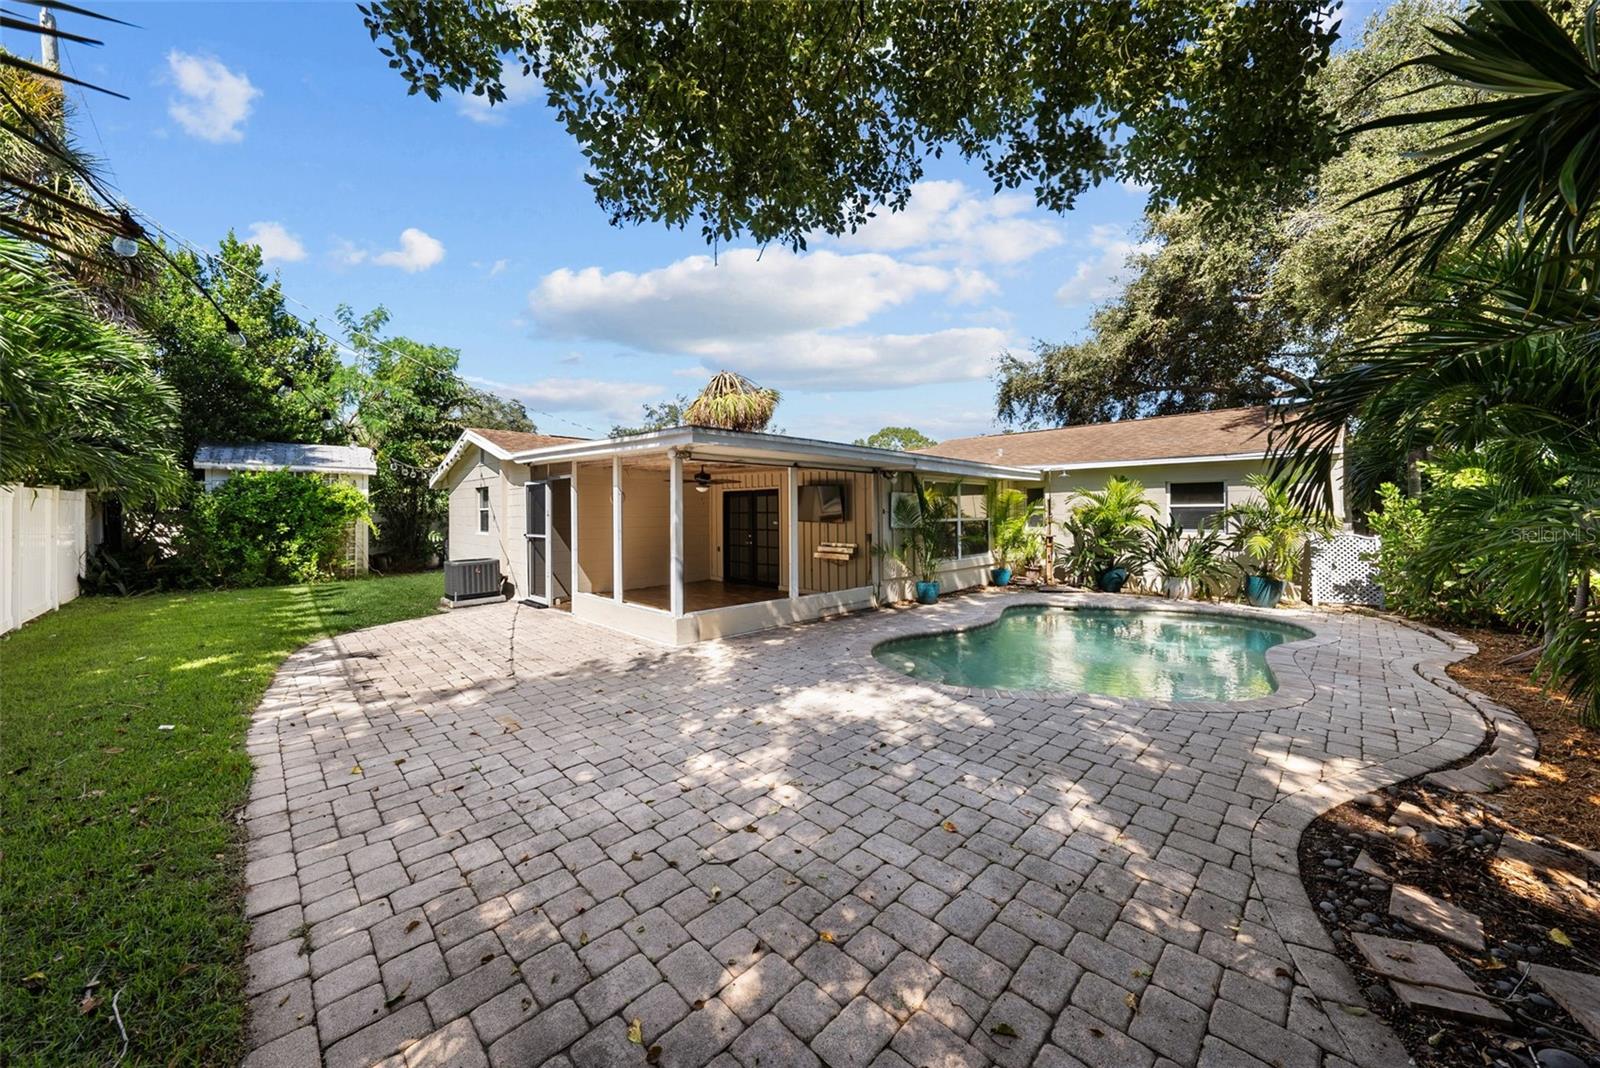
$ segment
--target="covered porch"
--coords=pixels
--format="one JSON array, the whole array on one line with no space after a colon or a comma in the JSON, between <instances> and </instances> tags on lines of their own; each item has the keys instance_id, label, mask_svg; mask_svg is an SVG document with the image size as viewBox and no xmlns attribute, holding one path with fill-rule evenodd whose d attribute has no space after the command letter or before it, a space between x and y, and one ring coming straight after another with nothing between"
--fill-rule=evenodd
<instances>
[{"instance_id":1,"label":"covered porch","mask_svg":"<svg viewBox=\"0 0 1600 1068\"><path fill-rule=\"evenodd\" d=\"M676 428L632 437L566 444L516 456L536 475L528 508L530 589L536 602L569 605L575 617L671 645L728 636L875 606L883 600L887 568L895 568L877 548L888 543L888 497L908 473L1034 481L1037 472L818 441L702 428Z\"/></svg>"}]
</instances>

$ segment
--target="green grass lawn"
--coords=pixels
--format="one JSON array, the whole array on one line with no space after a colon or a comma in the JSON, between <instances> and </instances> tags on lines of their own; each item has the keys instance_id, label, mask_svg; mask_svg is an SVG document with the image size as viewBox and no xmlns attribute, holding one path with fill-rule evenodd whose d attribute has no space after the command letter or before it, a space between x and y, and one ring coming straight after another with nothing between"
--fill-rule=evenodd
<instances>
[{"instance_id":1,"label":"green grass lawn","mask_svg":"<svg viewBox=\"0 0 1600 1068\"><path fill-rule=\"evenodd\" d=\"M114 1062L123 1045L113 1013L114 996L129 1040L125 1064L236 1064L241 1052L244 1015L241 963L248 928L241 915L242 834L230 816L246 800L251 765L242 743L250 714L286 654L320 637L430 613L442 590L436 572L299 587L79 600L0 640L0 1018L0 1064L90 1065Z\"/></svg>"}]
</instances>

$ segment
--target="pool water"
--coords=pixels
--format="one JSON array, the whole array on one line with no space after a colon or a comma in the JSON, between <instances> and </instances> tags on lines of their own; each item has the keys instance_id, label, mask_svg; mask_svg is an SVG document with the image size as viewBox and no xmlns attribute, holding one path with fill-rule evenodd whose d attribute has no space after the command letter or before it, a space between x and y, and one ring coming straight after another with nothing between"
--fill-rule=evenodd
<instances>
[{"instance_id":1,"label":"pool water","mask_svg":"<svg viewBox=\"0 0 1600 1068\"><path fill-rule=\"evenodd\" d=\"M1265 653L1275 645L1311 637L1310 631L1289 625L1151 610L1074 609L1035 605L1007 608L996 621L973 629L891 640L876 647L872 653L878 660L916 678L978 688L1063 691L1162 701L1228 701L1264 696L1278 688Z\"/></svg>"}]
</instances>

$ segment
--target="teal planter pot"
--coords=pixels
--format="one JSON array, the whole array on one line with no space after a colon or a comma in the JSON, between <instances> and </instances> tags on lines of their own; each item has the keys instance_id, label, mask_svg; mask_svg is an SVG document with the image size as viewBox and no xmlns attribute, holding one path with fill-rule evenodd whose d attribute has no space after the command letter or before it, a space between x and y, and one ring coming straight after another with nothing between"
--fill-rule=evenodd
<instances>
[{"instance_id":1,"label":"teal planter pot","mask_svg":"<svg viewBox=\"0 0 1600 1068\"><path fill-rule=\"evenodd\" d=\"M1004 567L991 569L990 574L992 584L996 586L1006 586L1010 584L1013 574L1012 569Z\"/></svg>"},{"instance_id":2,"label":"teal planter pot","mask_svg":"<svg viewBox=\"0 0 1600 1068\"><path fill-rule=\"evenodd\" d=\"M1113 567L1101 573L1097 582L1098 587L1102 592L1116 593L1120 591L1128 579L1129 574L1126 568L1118 567Z\"/></svg>"},{"instance_id":3,"label":"teal planter pot","mask_svg":"<svg viewBox=\"0 0 1600 1068\"><path fill-rule=\"evenodd\" d=\"M918 581L915 585L915 598L918 603L927 605L936 603L939 597L940 585L939 581Z\"/></svg>"},{"instance_id":4,"label":"teal planter pot","mask_svg":"<svg viewBox=\"0 0 1600 1068\"><path fill-rule=\"evenodd\" d=\"M1283 595L1284 581L1261 575L1247 575L1245 582L1245 597L1254 606L1268 608L1277 606Z\"/></svg>"}]
</instances>

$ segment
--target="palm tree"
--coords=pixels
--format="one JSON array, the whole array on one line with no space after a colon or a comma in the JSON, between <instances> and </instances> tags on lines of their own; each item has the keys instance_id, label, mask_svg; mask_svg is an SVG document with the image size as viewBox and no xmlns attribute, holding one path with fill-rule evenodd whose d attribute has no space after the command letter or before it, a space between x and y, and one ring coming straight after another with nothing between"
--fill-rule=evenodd
<instances>
[{"instance_id":1,"label":"palm tree","mask_svg":"<svg viewBox=\"0 0 1600 1068\"><path fill-rule=\"evenodd\" d=\"M1590 595L1595 570L1600 477L1600 230L1595 224L1600 184L1600 49L1596 39L1600 5L1590 3L1570 34L1539 4L1484 0L1443 33L1432 53L1414 62L1479 95L1470 105L1393 115L1381 125L1449 124L1451 129L1412 173L1373 192L1410 191L1396 218L1393 256L1417 255L1434 273L1442 297L1412 308L1396 330L1363 346L1347 363L1310 383L1300 414L1273 445L1280 469L1326 462L1346 426L1373 428L1398 447L1481 469L1481 486L1451 494L1417 566L1447 560L1478 559L1478 576L1505 596L1512 617L1544 626L1538 673L1581 697L1585 721L1600 727L1600 612Z\"/></svg>"},{"instance_id":2,"label":"palm tree","mask_svg":"<svg viewBox=\"0 0 1600 1068\"><path fill-rule=\"evenodd\" d=\"M1138 480L1116 476L1109 479L1102 490L1080 492L1066 524L1074 539L1072 561L1078 568L1088 570L1092 579L1099 583L1111 572L1137 561L1144 547L1144 534L1153 527L1155 507Z\"/></svg>"},{"instance_id":3,"label":"palm tree","mask_svg":"<svg viewBox=\"0 0 1600 1068\"><path fill-rule=\"evenodd\" d=\"M721 371L712 378L683 413L689 425L712 427L739 431L758 432L765 430L773 417L781 396L776 390L757 386L739 374L729 371Z\"/></svg>"},{"instance_id":4,"label":"palm tree","mask_svg":"<svg viewBox=\"0 0 1600 1068\"><path fill-rule=\"evenodd\" d=\"M1329 536L1335 525L1332 515L1295 500L1288 484L1263 474L1253 474L1246 479L1247 485L1256 492L1254 497L1229 507L1222 513L1221 521L1233 527L1232 547L1255 564L1255 574L1267 583L1293 583L1308 538L1314 535ZM1276 604L1276 592L1266 598Z\"/></svg>"}]
</instances>

